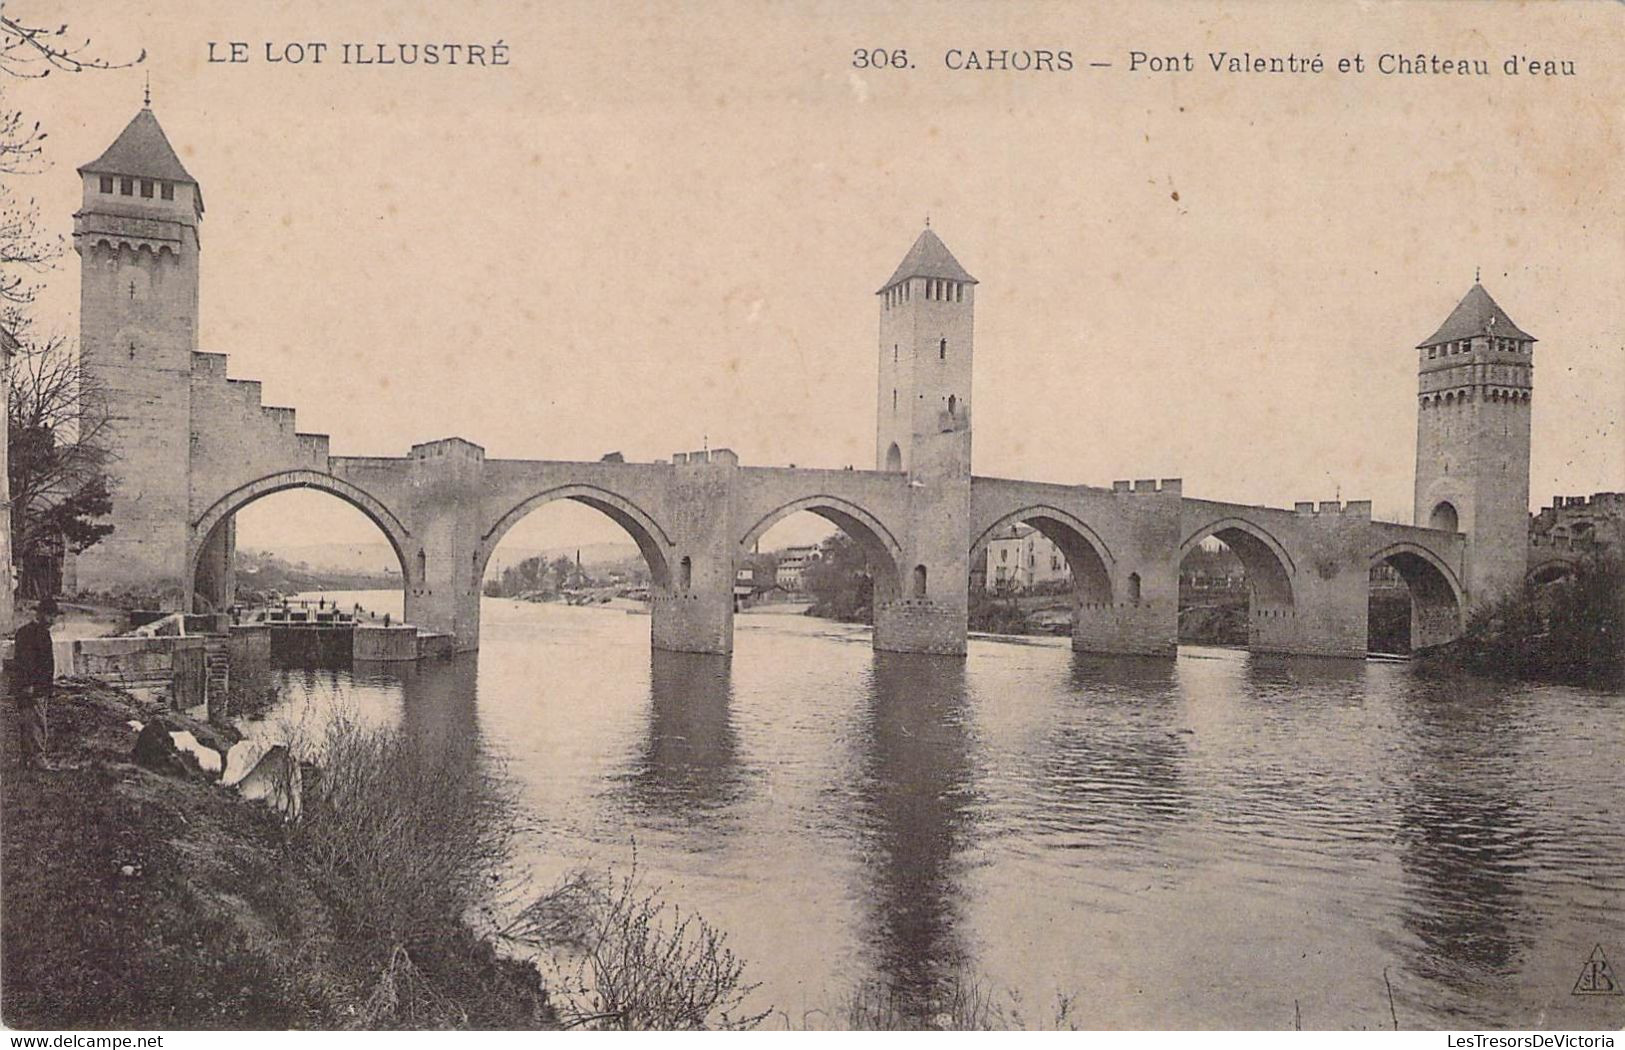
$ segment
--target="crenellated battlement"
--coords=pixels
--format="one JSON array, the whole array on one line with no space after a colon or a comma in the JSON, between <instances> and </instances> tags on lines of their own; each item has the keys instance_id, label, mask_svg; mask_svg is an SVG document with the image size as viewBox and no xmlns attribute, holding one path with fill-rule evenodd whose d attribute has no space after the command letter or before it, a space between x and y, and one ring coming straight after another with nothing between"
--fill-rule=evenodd
<instances>
[{"instance_id":1,"label":"crenellated battlement","mask_svg":"<svg viewBox=\"0 0 1625 1050\"><path fill-rule=\"evenodd\" d=\"M263 387L261 382L256 380L228 379L226 381L229 389L239 396L248 407L262 407L262 399Z\"/></svg>"},{"instance_id":2,"label":"crenellated battlement","mask_svg":"<svg viewBox=\"0 0 1625 1050\"><path fill-rule=\"evenodd\" d=\"M193 350L191 356L191 369L194 375L199 375L218 378L223 380L227 378L227 370L229 358L227 354Z\"/></svg>"},{"instance_id":3,"label":"crenellated battlement","mask_svg":"<svg viewBox=\"0 0 1625 1050\"><path fill-rule=\"evenodd\" d=\"M1372 504L1370 500L1352 500L1345 503L1338 501L1299 501L1294 503L1294 512L1300 516L1313 517L1333 516L1361 520L1371 520Z\"/></svg>"},{"instance_id":4,"label":"crenellated battlement","mask_svg":"<svg viewBox=\"0 0 1625 1050\"><path fill-rule=\"evenodd\" d=\"M330 456L330 436L325 434L309 433L296 433L295 436L300 445L302 454L324 460Z\"/></svg>"},{"instance_id":5,"label":"crenellated battlement","mask_svg":"<svg viewBox=\"0 0 1625 1050\"><path fill-rule=\"evenodd\" d=\"M1115 494L1143 494L1182 495L1182 478L1157 479L1113 480L1111 491Z\"/></svg>"},{"instance_id":6,"label":"crenellated battlement","mask_svg":"<svg viewBox=\"0 0 1625 1050\"><path fill-rule=\"evenodd\" d=\"M671 458L671 464L676 465L700 465L705 464L737 466L739 462L739 456L730 449L721 448L713 450L704 450L685 453L674 453Z\"/></svg>"},{"instance_id":7,"label":"crenellated battlement","mask_svg":"<svg viewBox=\"0 0 1625 1050\"><path fill-rule=\"evenodd\" d=\"M1600 492L1589 496L1554 496L1550 506L1541 512L1565 510L1592 510L1603 511L1616 510L1625 511L1625 492Z\"/></svg>"},{"instance_id":8,"label":"crenellated battlement","mask_svg":"<svg viewBox=\"0 0 1625 1050\"><path fill-rule=\"evenodd\" d=\"M459 437L452 437L413 445L409 457L415 460L454 459L470 462L483 462L485 458L485 449L479 445Z\"/></svg>"}]
</instances>

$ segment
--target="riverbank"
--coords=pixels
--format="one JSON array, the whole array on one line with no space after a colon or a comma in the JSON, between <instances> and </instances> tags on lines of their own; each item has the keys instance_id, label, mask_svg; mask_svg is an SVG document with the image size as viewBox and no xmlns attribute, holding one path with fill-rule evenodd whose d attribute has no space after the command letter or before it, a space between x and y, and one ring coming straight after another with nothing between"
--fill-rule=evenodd
<instances>
[{"instance_id":1,"label":"riverbank","mask_svg":"<svg viewBox=\"0 0 1625 1050\"><path fill-rule=\"evenodd\" d=\"M160 717L206 741L220 732L95 682L66 681L50 710L53 771L24 770L17 759L15 706L6 701L0 784L0 1012L10 1028L311 1029L422 1027L531 1028L552 1026L552 1014L534 968L502 959L452 915L415 932L405 961L393 945L382 944L321 876L274 812L207 781L159 774L135 764L130 755L137 733L127 723Z\"/></svg>"}]
</instances>

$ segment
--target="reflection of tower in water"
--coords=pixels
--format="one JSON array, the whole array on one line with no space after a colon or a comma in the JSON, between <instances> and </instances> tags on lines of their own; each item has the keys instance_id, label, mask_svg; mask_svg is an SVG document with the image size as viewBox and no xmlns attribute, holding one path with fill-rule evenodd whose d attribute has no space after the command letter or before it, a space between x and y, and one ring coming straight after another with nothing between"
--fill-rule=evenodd
<instances>
[{"instance_id":1,"label":"reflection of tower in water","mask_svg":"<svg viewBox=\"0 0 1625 1050\"><path fill-rule=\"evenodd\" d=\"M924 1020L923 1013L939 1002L953 977L967 960L955 928L960 920L959 851L964 842L972 803L971 734L962 661L931 656L876 652L860 733L865 749L858 793L861 838L865 845L865 873L873 887L864 896L872 902L870 939L883 988L907 1019Z\"/></svg>"},{"instance_id":2,"label":"reflection of tower in water","mask_svg":"<svg viewBox=\"0 0 1625 1050\"><path fill-rule=\"evenodd\" d=\"M717 813L738 799L744 787L744 775L739 766L737 737L731 716L732 686L729 656L652 650L650 660L650 710L647 738L635 766L624 778L636 808L680 820L715 819Z\"/></svg>"},{"instance_id":3,"label":"reflection of tower in water","mask_svg":"<svg viewBox=\"0 0 1625 1050\"><path fill-rule=\"evenodd\" d=\"M1418 975L1462 993L1516 972L1526 947L1517 932L1528 927L1518 915L1523 906L1519 877L1534 848L1535 835L1521 797L1531 787L1517 777L1519 758L1513 743L1520 729L1515 700L1508 696L1462 695L1460 683L1421 683L1400 701L1414 751L1399 808L1400 861L1407 890L1402 923L1417 940L1407 966Z\"/></svg>"}]
</instances>

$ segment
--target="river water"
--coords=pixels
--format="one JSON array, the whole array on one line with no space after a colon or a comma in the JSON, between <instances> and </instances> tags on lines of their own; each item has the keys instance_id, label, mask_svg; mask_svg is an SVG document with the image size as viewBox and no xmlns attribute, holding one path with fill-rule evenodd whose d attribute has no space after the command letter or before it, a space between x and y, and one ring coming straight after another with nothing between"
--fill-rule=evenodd
<instances>
[{"instance_id":1,"label":"river water","mask_svg":"<svg viewBox=\"0 0 1625 1050\"><path fill-rule=\"evenodd\" d=\"M1407 665L1267 657L1220 649L1184 649L1176 661L1074 655L1063 640L974 640L964 661L872 653L867 630L789 615L740 615L732 659L650 651L647 615L486 599L478 656L376 672L287 672L280 720L317 717L334 702L475 752L511 779L527 824L519 865L543 884L576 867L626 869L635 846L638 872L668 898L723 929L760 988L751 1000L814 1027L860 983L918 1004L966 974L1026 1024L1052 1022L1057 996L1073 997L1069 1020L1083 1028L1289 1028L1389 1027L1387 974L1401 1027L1620 1027L1625 997L1572 994L1597 945L1625 978L1625 697L1567 688L1424 678ZM399 595L365 593L334 596L399 615Z\"/></svg>"}]
</instances>

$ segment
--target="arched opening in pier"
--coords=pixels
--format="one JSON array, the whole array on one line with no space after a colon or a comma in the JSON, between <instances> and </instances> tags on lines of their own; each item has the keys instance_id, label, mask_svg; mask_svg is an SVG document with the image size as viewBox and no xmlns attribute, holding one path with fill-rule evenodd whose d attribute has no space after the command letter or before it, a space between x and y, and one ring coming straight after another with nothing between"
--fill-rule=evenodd
<instances>
[{"instance_id":1,"label":"arched opening in pier","mask_svg":"<svg viewBox=\"0 0 1625 1050\"><path fill-rule=\"evenodd\" d=\"M193 541L188 558L189 606L195 613L228 613L241 622L265 619L272 611L308 622L333 616L400 619L410 580L407 532L390 510L363 490L334 476L311 471L290 471L261 478L221 497L192 524Z\"/></svg>"},{"instance_id":2,"label":"arched opening in pier","mask_svg":"<svg viewBox=\"0 0 1625 1050\"><path fill-rule=\"evenodd\" d=\"M1236 518L1211 523L1193 534L1182 544L1179 568L1178 641L1182 645L1270 648L1290 632L1294 614L1290 559L1275 537L1253 523Z\"/></svg>"},{"instance_id":3,"label":"arched opening in pier","mask_svg":"<svg viewBox=\"0 0 1625 1050\"><path fill-rule=\"evenodd\" d=\"M1449 568L1426 548L1402 542L1375 553L1371 561L1368 613L1368 653L1402 655L1447 642L1461 634L1463 607L1460 585Z\"/></svg>"},{"instance_id":4,"label":"arched opening in pier","mask_svg":"<svg viewBox=\"0 0 1625 1050\"><path fill-rule=\"evenodd\" d=\"M1536 586L1544 586L1573 577L1578 569L1575 562L1564 560L1554 560L1532 567L1527 575L1528 582Z\"/></svg>"},{"instance_id":5,"label":"arched opening in pier","mask_svg":"<svg viewBox=\"0 0 1625 1050\"><path fill-rule=\"evenodd\" d=\"M588 485L567 485L546 489L516 503L481 540L482 619L499 625L511 621L529 622L567 608L647 615L651 602L690 588L696 568L692 554L674 549L664 528L642 508L617 494Z\"/></svg>"},{"instance_id":6,"label":"arched opening in pier","mask_svg":"<svg viewBox=\"0 0 1625 1050\"><path fill-rule=\"evenodd\" d=\"M736 611L746 614L803 611L817 617L845 622L874 624L875 606L897 600L902 594L901 550L889 529L864 507L834 497L814 496L787 503L760 517L740 539L735 593ZM910 590L924 587L925 569L917 566L910 577ZM747 629L756 621L735 619L737 646L741 627Z\"/></svg>"},{"instance_id":7,"label":"arched opening in pier","mask_svg":"<svg viewBox=\"0 0 1625 1050\"><path fill-rule=\"evenodd\" d=\"M1009 513L984 530L973 545L969 561L969 630L1001 634L1071 634L1080 617L1107 615L1115 603L1109 548L1088 524L1057 508L1036 506ZM1115 600L1128 602L1131 582L1124 579Z\"/></svg>"}]
</instances>

